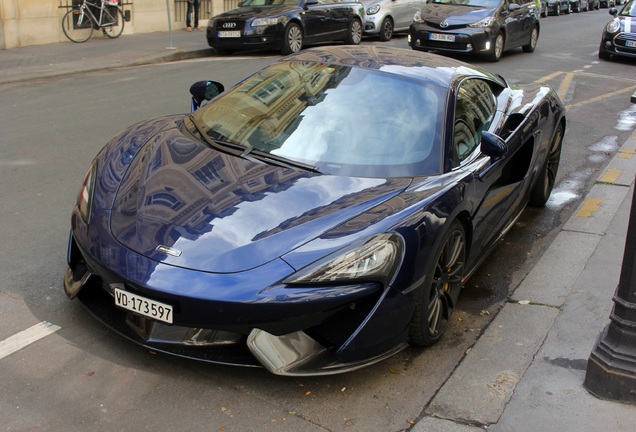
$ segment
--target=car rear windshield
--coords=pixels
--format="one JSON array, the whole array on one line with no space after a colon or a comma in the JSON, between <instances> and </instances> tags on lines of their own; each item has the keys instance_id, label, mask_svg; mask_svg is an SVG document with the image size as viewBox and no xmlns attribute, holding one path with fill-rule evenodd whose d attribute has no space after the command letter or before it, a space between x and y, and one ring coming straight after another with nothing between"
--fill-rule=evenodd
<instances>
[{"instance_id":1,"label":"car rear windshield","mask_svg":"<svg viewBox=\"0 0 636 432\"><path fill-rule=\"evenodd\" d=\"M195 118L209 138L237 144L316 167L322 172L338 175L370 177L418 176L440 173L441 148L440 141L444 107L445 89L435 84L390 73L347 66L309 62L287 61L277 63L255 74L195 113Z\"/></svg>"}]
</instances>

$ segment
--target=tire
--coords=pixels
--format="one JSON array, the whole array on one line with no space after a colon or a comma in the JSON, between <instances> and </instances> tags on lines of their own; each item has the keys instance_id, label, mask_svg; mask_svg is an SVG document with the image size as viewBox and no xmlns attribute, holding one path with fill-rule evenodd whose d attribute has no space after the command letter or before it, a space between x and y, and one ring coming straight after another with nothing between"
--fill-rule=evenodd
<instances>
[{"instance_id":1,"label":"tire","mask_svg":"<svg viewBox=\"0 0 636 432\"><path fill-rule=\"evenodd\" d=\"M531 53L535 51L539 35L539 31L537 27L535 26L532 31L530 39L530 42L522 47L523 51L527 53Z\"/></svg>"},{"instance_id":2,"label":"tire","mask_svg":"<svg viewBox=\"0 0 636 432\"><path fill-rule=\"evenodd\" d=\"M564 128L563 123L560 123L557 128L552 139L549 152L548 157L540 173L536 183L531 192L529 204L535 207L544 207L554 187L559 165L564 133Z\"/></svg>"},{"instance_id":3,"label":"tire","mask_svg":"<svg viewBox=\"0 0 636 432\"><path fill-rule=\"evenodd\" d=\"M560 4L557 4L555 8L555 14L553 15L558 16L560 15Z\"/></svg>"},{"instance_id":4,"label":"tire","mask_svg":"<svg viewBox=\"0 0 636 432\"><path fill-rule=\"evenodd\" d=\"M88 15L82 14L81 10L75 9L67 12L62 19L62 30L66 37L73 42L78 43L84 42L92 36L93 30L93 25ZM77 25L80 16L82 21L81 25Z\"/></svg>"},{"instance_id":5,"label":"tire","mask_svg":"<svg viewBox=\"0 0 636 432\"><path fill-rule=\"evenodd\" d=\"M391 38L393 33L394 25L393 27L393 22L390 17L385 17L381 24L380 29L380 33L379 31L378 37L380 41L389 41Z\"/></svg>"},{"instance_id":6,"label":"tire","mask_svg":"<svg viewBox=\"0 0 636 432\"><path fill-rule=\"evenodd\" d=\"M487 56L488 61L493 62L498 62L502 55L505 43L505 39L503 34L500 30L496 35L492 50Z\"/></svg>"},{"instance_id":7,"label":"tire","mask_svg":"<svg viewBox=\"0 0 636 432\"><path fill-rule=\"evenodd\" d=\"M124 27L125 20L121 9L117 8L109 9L107 7L104 13L103 21L107 23L110 22L115 22L114 24L101 27L104 35L112 39L118 38L122 34Z\"/></svg>"},{"instance_id":8,"label":"tire","mask_svg":"<svg viewBox=\"0 0 636 432\"><path fill-rule=\"evenodd\" d=\"M284 33L283 44L281 49L281 53L285 55L290 54L297 52L302 49L303 43L303 36L301 27L295 23L291 23L287 25Z\"/></svg>"},{"instance_id":9,"label":"tire","mask_svg":"<svg viewBox=\"0 0 636 432\"><path fill-rule=\"evenodd\" d=\"M362 26L361 22L357 19L353 19L349 25L347 36L344 43L351 45L357 45L361 43L362 37Z\"/></svg>"},{"instance_id":10,"label":"tire","mask_svg":"<svg viewBox=\"0 0 636 432\"><path fill-rule=\"evenodd\" d=\"M447 327L461 290L466 269L466 235L462 224L456 220L451 224L450 228L444 235L439 248L434 255L434 259L423 284L420 288L413 317L412 316L409 334L410 341L413 345L422 346L430 346L439 340Z\"/></svg>"},{"instance_id":11,"label":"tire","mask_svg":"<svg viewBox=\"0 0 636 432\"><path fill-rule=\"evenodd\" d=\"M571 14L572 11L571 4L568 3L568 5L565 12L567 14Z\"/></svg>"}]
</instances>

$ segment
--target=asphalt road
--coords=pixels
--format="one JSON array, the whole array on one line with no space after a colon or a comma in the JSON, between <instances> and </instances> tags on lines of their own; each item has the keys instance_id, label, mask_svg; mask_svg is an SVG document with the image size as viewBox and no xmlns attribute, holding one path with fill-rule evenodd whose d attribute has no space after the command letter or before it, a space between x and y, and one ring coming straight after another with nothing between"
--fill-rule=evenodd
<instances>
[{"instance_id":1,"label":"asphalt road","mask_svg":"<svg viewBox=\"0 0 636 432\"><path fill-rule=\"evenodd\" d=\"M568 107L568 123L557 189L545 210L529 209L467 285L449 332L439 344L427 350L409 349L379 364L345 375L314 378L280 378L259 370L225 367L154 355L123 340L96 323L77 301L67 301L62 289L70 212L87 166L107 140L129 124L154 116L188 111L188 86L200 79L214 79L230 85L279 57L271 53L237 57L217 57L14 85L0 92L0 219L0 275L0 344L42 321L55 325L40 333L41 340L0 359L0 430L77 431L81 430L298 431L396 431L408 429L525 275L574 210L599 172L633 131L636 113L628 98L636 88L635 61L599 61L596 55L602 27L610 19L606 10L544 18L537 51L531 55L515 49L495 64L466 58L514 82L540 81L552 84ZM406 48L406 39L398 36L386 45Z\"/></svg>"}]
</instances>

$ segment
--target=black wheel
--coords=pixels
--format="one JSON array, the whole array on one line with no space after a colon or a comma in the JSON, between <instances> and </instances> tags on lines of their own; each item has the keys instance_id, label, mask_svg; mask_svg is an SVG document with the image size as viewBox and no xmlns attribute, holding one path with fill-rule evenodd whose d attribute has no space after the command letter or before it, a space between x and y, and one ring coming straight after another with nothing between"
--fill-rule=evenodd
<instances>
[{"instance_id":1,"label":"black wheel","mask_svg":"<svg viewBox=\"0 0 636 432\"><path fill-rule=\"evenodd\" d=\"M104 12L102 31L104 35L112 39L117 38L122 34L124 27L125 20L122 11L118 8L108 8L108 6Z\"/></svg>"},{"instance_id":2,"label":"black wheel","mask_svg":"<svg viewBox=\"0 0 636 432\"><path fill-rule=\"evenodd\" d=\"M557 3L556 8L555 6L555 11L554 15L557 16L561 15L560 14L560 8L561 10L560 4Z\"/></svg>"},{"instance_id":3,"label":"black wheel","mask_svg":"<svg viewBox=\"0 0 636 432\"><path fill-rule=\"evenodd\" d=\"M62 23L62 30L66 37L73 42L78 43L84 42L91 37L93 30L92 22L89 17L80 10L75 9L69 11L63 16Z\"/></svg>"},{"instance_id":4,"label":"black wheel","mask_svg":"<svg viewBox=\"0 0 636 432\"><path fill-rule=\"evenodd\" d=\"M420 290L410 328L410 340L413 345L428 346L438 341L445 330L448 324L461 290L466 268L466 238L463 226L459 221L454 221L442 240L431 267Z\"/></svg>"},{"instance_id":5,"label":"black wheel","mask_svg":"<svg viewBox=\"0 0 636 432\"><path fill-rule=\"evenodd\" d=\"M535 51L535 50L539 35L539 31L537 27L535 26L532 31L529 43L526 45L522 46L523 51L527 53L531 53Z\"/></svg>"},{"instance_id":6,"label":"black wheel","mask_svg":"<svg viewBox=\"0 0 636 432\"><path fill-rule=\"evenodd\" d=\"M393 32L393 22L390 17L385 17L380 27L380 31L378 36L380 41L388 41L391 39Z\"/></svg>"},{"instance_id":7,"label":"black wheel","mask_svg":"<svg viewBox=\"0 0 636 432\"><path fill-rule=\"evenodd\" d=\"M297 52L302 49L303 43L303 37L302 30L298 24L294 23L289 23L285 30L281 52L283 54L289 54Z\"/></svg>"},{"instance_id":8,"label":"black wheel","mask_svg":"<svg viewBox=\"0 0 636 432\"><path fill-rule=\"evenodd\" d=\"M487 55L487 59L492 62L498 62L503 52L504 48L505 40L502 31L498 32L494 41L493 46L491 52Z\"/></svg>"},{"instance_id":9,"label":"black wheel","mask_svg":"<svg viewBox=\"0 0 636 432\"><path fill-rule=\"evenodd\" d=\"M571 14L572 10L571 5L569 2L565 11L566 14Z\"/></svg>"},{"instance_id":10,"label":"black wheel","mask_svg":"<svg viewBox=\"0 0 636 432\"><path fill-rule=\"evenodd\" d=\"M345 44L356 45L360 44L362 37L362 26L361 22L357 19L353 19L349 25L349 29L345 40Z\"/></svg>"},{"instance_id":11,"label":"black wheel","mask_svg":"<svg viewBox=\"0 0 636 432\"><path fill-rule=\"evenodd\" d=\"M547 201L554 187L559 165L564 131L564 127L561 122L556 130L552 140L549 155L539 175L537 182L531 192L530 199L530 205L537 207L543 207Z\"/></svg>"}]
</instances>

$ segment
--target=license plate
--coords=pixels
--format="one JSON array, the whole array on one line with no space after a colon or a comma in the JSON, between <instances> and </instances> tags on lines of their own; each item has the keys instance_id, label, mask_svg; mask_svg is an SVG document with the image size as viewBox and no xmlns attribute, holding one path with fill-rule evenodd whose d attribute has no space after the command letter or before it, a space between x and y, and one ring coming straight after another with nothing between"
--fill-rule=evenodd
<instances>
[{"instance_id":1,"label":"license plate","mask_svg":"<svg viewBox=\"0 0 636 432\"><path fill-rule=\"evenodd\" d=\"M218 33L218 37L221 38L240 38L241 34L240 30L236 30L232 31L219 31Z\"/></svg>"},{"instance_id":2,"label":"license plate","mask_svg":"<svg viewBox=\"0 0 636 432\"><path fill-rule=\"evenodd\" d=\"M429 35L429 39L431 40L449 42L453 42L455 41L455 37L454 35L442 34L432 33Z\"/></svg>"},{"instance_id":3,"label":"license plate","mask_svg":"<svg viewBox=\"0 0 636 432\"><path fill-rule=\"evenodd\" d=\"M631 47L636 48L636 41L626 41L626 45L627 47Z\"/></svg>"},{"instance_id":4,"label":"license plate","mask_svg":"<svg viewBox=\"0 0 636 432\"><path fill-rule=\"evenodd\" d=\"M172 324L173 320L173 309L171 305L155 301L117 288L114 289L115 298L115 304L120 307L146 317Z\"/></svg>"}]
</instances>

